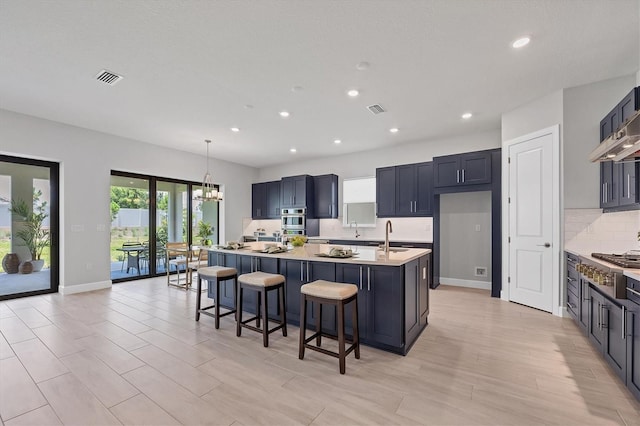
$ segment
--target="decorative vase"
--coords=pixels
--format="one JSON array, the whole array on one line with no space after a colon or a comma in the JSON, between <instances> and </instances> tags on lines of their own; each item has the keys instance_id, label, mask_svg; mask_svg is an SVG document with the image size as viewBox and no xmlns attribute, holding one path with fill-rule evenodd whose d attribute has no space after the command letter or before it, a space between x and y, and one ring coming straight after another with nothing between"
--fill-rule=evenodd
<instances>
[{"instance_id":1,"label":"decorative vase","mask_svg":"<svg viewBox=\"0 0 640 426\"><path fill-rule=\"evenodd\" d=\"M25 261L19 264L19 272L22 274L31 274L29 273L33 272L33 265L31 261Z\"/></svg>"},{"instance_id":2,"label":"decorative vase","mask_svg":"<svg viewBox=\"0 0 640 426\"><path fill-rule=\"evenodd\" d=\"M2 262L2 266L5 272L9 274L14 274L19 272L19 266L20 262L17 253L9 253L4 256Z\"/></svg>"},{"instance_id":3,"label":"decorative vase","mask_svg":"<svg viewBox=\"0 0 640 426\"><path fill-rule=\"evenodd\" d=\"M37 272L41 271L44 266L45 261L43 260L45 259L39 259L37 260L32 260L31 262L33 266L33 272Z\"/></svg>"}]
</instances>

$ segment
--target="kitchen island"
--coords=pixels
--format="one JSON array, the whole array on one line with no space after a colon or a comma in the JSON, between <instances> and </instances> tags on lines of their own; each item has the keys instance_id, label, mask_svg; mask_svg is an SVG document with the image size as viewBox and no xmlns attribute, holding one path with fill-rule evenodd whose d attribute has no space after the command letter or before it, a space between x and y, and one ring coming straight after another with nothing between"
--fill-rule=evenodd
<instances>
[{"instance_id":1,"label":"kitchen island","mask_svg":"<svg viewBox=\"0 0 640 426\"><path fill-rule=\"evenodd\" d=\"M357 246L339 246L328 244L307 244L302 247L291 248L284 252L271 254L260 252L271 243L258 242L248 244L242 249L234 250L215 248L210 249L208 264L237 268L239 274L257 271L282 274L286 278L285 291L286 296L285 305L288 323L300 325L300 286L318 279L353 284L359 286L358 299L358 320L360 339L362 344L405 355L427 324L429 309L429 287L431 264L431 249L394 248L387 253L375 247ZM328 307L323 310L323 331L336 335L336 313L334 307ZM225 307L232 307L234 302L233 286L230 281L221 286L221 292L218 302ZM352 250L353 257L343 258L325 257L336 247ZM243 310L255 313L255 296L248 291L243 300ZM277 305L275 295L269 299L269 316L277 317ZM351 309L348 305L345 313L347 334L352 332ZM310 329L315 327L315 309L309 309L307 319Z\"/></svg>"}]
</instances>

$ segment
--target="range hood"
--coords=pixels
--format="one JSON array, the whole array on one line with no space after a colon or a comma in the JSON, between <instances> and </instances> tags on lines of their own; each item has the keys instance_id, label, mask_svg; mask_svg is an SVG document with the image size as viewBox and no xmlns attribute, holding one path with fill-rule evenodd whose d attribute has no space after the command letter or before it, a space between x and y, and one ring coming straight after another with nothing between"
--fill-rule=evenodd
<instances>
[{"instance_id":1,"label":"range hood","mask_svg":"<svg viewBox=\"0 0 640 426\"><path fill-rule=\"evenodd\" d=\"M631 117L625 126L620 130L614 133L609 137L603 141L590 153L589 158L590 162L613 161L619 161L638 156L640 156L640 110L635 115Z\"/></svg>"}]
</instances>

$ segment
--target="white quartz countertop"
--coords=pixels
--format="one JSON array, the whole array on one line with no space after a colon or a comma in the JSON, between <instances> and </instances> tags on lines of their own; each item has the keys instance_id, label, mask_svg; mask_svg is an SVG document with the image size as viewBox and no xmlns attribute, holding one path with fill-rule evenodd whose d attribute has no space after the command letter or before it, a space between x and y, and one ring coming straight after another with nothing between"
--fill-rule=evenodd
<instances>
[{"instance_id":1,"label":"white quartz countertop","mask_svg":"<svg viewBox=\"0 0 640 426\"><path fill-rule=\"evenodd\" d=\"M360 237L356 238L352 235L350 236L322 236L306 237L310 240L339 240L358 241L367 242L374 241L378 242L380 241L384 241L384 237L378 238L372 238L368 237L364 238ZM408 238L392 238L390 237L389 241L395 243L399 242L408 243L419 243L430 244L434 242L424 239Z\"/></svg>"},{"instance_id":2,"label":"white quartz countertop","mask_svg":"<svg viewBox=\"0 0 640 426\"><path fill-rule=\"evenodd\" d=\"M301 247L297 247L289 248L286 252L270 254L259 252L275 243L263 242L245 243L244 248L236 250L229 250L215 247L207 248L211 251L216 252L265 257L273 257L283 259L339 263L347 263L358 264L362 263L379 265L394 266L400 266L425 255L431 253L431 249L402 248L398 251L391 251L387 253L375 247L350 245L316 244L306 244ZM352 250L354 256L349 258L322 257L317 254L327 254L335 247Z\"/></svg>"}]
</instances>

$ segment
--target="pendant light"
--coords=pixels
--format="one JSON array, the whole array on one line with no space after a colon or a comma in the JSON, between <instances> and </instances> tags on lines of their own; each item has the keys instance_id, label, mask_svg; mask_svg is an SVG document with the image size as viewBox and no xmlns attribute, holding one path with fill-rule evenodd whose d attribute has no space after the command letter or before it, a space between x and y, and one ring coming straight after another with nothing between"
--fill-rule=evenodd
<instances>
[{"instance_id":1,"label":"pendant light","mask_svg":"<svg viewBox=\"0 0 640 426\"><path fill-rule=\"evenodd\" d=\"M197 195L195 200L204 201L213 201L218 202L223 200L223 193L218 191L217 187L214 184L211 175L209 171L209 146L212 140L205 140L207 147L207 170L204 176L202 183L201 194Z\"/></svg>"}]
</instances>

